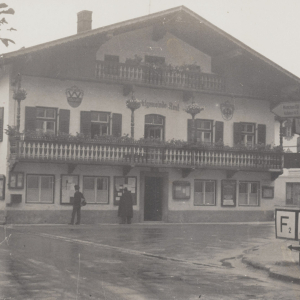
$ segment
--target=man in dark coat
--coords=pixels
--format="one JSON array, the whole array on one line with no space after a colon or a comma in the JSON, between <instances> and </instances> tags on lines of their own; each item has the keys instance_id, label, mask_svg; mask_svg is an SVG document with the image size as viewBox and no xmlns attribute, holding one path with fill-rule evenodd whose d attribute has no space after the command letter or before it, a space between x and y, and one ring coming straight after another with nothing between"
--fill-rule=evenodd
<instances>
[{"instance_id":1,"label":"man in dark coat","mask_svg":"<svg viewBox=\"0 0 300 300\"><path fill-rule=\"evenodd\" d=\"M131 192L126 188L124 188L124 192L120 199L118 211L118 217L122 218L120 224L131 224L131 219L133 216L133 202Z\"/></svg>"},{"instance_id":2,"label":"man in dark coat","mask_svg":"<svg viewBox=\"0 0 300 300\"><path fill-rule=\"evenodd\" d=\"M80 224L81 214L81 201L85 199L83 195L79 190L79 185L75 185L75 189L74 198L72 214L71 223L70 221L69 225L74 225L75 215L77 212L77 220L76 225L78 225Z\"/></svg>"}]
</instances>

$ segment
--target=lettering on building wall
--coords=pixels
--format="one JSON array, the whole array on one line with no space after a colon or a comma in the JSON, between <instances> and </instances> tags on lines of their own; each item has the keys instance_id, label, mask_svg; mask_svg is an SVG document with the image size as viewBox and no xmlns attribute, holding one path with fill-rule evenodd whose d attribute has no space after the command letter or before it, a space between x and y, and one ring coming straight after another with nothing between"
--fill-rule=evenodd
<instances>
[{"instance_id":1,"label":"lettering on building wall","mask_svg":"<svg viewBox=\"0 0 300 300\"><path fill-rule=\"evenodd\" d=\"M164 108L176 111L179 111L179 104L175 104L171 102L167 103L163 102L165 101L159 102L151 102L144 100L142 100L141 103L141 105L147 108L153 107L156 108Z\"/></svg>"}]
</instances>

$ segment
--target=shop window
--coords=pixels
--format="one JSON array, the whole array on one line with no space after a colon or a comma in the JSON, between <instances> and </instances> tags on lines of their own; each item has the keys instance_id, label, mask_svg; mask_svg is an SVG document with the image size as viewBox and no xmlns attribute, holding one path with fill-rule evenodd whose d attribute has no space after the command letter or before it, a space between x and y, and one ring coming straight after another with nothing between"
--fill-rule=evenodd
<instances>
[{"instance_id":1,"label":"shop window","mask_svg":"<svg viewBox=\"0 0 300 300\"><path fill-rule=\"evenodd\" d=\"M29 175L28 173L27 178L27 189L26 202L29 203L53 203L54 199L54 176L52 175Z\"/></svg>"},{"instance_id":2,"label":"shop window","mask_svg":"<svg viewBox=\"0 0 300 300\"><path fill-rule=\"evenodd\" d=\"M165 117L160 115L152 114L150 114L145 116L145 130L144 134L145 138L151 138L155 139L164 140L165 130Z\"/></svg>"},{"instance_id":3,"label":"shop window","mask_svg":"<svg viewBox=\"0 0 300 300\"><path fill-rule=\"evenodd\" d=\"M206 205L206 206L211 205L216 205L216 185L215 181L209 180L195 180L194 185L194 204L195 206L199 206Z\"/></svg>"},{"instance_id":4,"label":"shop window","mask_svg":"<svg viewBox=\"0 0 300 300\"><path fill-rule=\"evenodd\" d=\"M240 206L258 206L259 204L259 183L257 182L239 182L239 195L238 202Z\"/></svg>"},{"instance_id":5,"label":"shop window","mask_svg":"<svg viewBox=\"0 0 300 300\"><path fill-rule=\"evenodd\" d=\"M12 189L23 189L24 187L24 173L22 172L11 172L9 175L9 188Z\"/></svg>"},{"instance_id":6,"label":"shop window","mask_svg":"<svg viewBox=\"0 0 300 300\"><path fill-rule=\"evenodd\" d=\"M83 179L83 193L87 203L102 204L108 204L109 202L109 177L100 177L88 176L84 176Z\"/></svg>"},{"instance_id":7,"label":"shop window","mask_svg":"<svg viewBox=\"0 0 300 300\"><path fill-rule=\"evenodd\" d=\"M173 199L190 199L190 182L186 181L174 181L173 184Z\"/></svg>"},{"instance_id":8,"label":"shop window","mask_svg":"<svg viewBox=\"0 0 300 300\"><path fill-rule=\"evenodd\" d=\"M120 198L123 194L125 188L127 188L131 193L133 202L133 206L137 204L137 177L129 176L131 177L115 176L114 179L114 205L119 205Z\"/></svg>"},{"instance_id":9,"label":"shop window","mask_svg":"<svg viewBox=\"0 0 300 300\"><path fill-rule=\"evenodd\" d=\"M62 175L61 178L61 204L72 204L74 200L75 186L79 184L79 176L77 175Z\"/></svg>"},{"instance_id":10,"label":"shop window","mask_svg":"<svg viewBox=\"0 0 300 300\"><path fill-rule=\"evenodd\" d=\"M45 107L25 107L25 131L36 131L40 133L46 133L55 134L58 132L65 133L69 133L70 114L70 110L62 109L59 110L55 108Z\"/></svg>"},{"instance_id":11,"label":"shop window","mask_svg":"<svg viewBox=\"0 0 300 300\"><path fill-rule=\"evenodd\" d=\"M81 111L81 133L82 133L93 138L97 136L106 136L104 135L121 136L122 134L122 115L120 114L107 112L95 111Z\"/></svg>"},{"instance_id":12,"label":"shop window","mask_svg":"<svg viewBox=\"0 0 300 300\"><path fill-rule=\"evenodd\" d=\"M287 182L286 185L286 205L300 205L300 183L298 182Z\"/></svg>"},{"instance_id":13,"label":"shop window","mask_svg":"<svg viewBox=\"0 0 300 300\"><path fill-rule=\"evenodd\" d=\"M234 123L234 144L240 144L252 147L253 145L258 144L266 144L266 125L262 124L248 123L241 122L239 123Z\"/></svg>"}]
</instances>

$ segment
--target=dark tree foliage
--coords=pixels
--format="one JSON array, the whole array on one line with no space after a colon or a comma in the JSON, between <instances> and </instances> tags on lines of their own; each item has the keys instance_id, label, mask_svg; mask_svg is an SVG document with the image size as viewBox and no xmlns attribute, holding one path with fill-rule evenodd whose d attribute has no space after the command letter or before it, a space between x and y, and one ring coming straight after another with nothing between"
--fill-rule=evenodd
<instances>
[{"instance_id":1,"label":"dark tree foliage","mask_svg":"<svg viewBox=\"0 0 300 300\"><path fill-rule=\"evenodd\" d=\"M8 5L4 3L0 3L0 15L3 14L8 14L12 15L16 12L11 8L5 9L9 6ZM10 45L9 44L9 42L12 43L16 43L12 40L7 38L0 37L1 42L6 46ZM3 17L4 18L0 19L0 31L2 28L3 25L8 24L5 18ZM13 31L13 30L15 31L17 29L11 28L6 30Z\"/></svg>"}]
</instances>

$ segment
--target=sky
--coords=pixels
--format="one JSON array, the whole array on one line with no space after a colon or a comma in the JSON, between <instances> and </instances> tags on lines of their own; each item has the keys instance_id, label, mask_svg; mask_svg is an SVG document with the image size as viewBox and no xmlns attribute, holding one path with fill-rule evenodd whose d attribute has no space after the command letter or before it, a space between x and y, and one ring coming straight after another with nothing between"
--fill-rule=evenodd
<instances>
[{"instance_id":1,"label":"sky","mask_svg":"<svg viewBox=\"0 0 300 300\"><path fill-rule=\"evenodd\" d=\"M93 10L93 21L92 25L93 29L157 12L167 9L183 5L192 10L199 15L261 54L265 56L287 70L300 77L300 0L10 0L2 1L15 10L15 15L4 15L9 24L1 27L0 36L12 39L17 43L7 46L0 44L0 54L17 50L23 47L28 47L76 34L77 28L77 13L82 10ZM8 31L12 27L18 31Z\"/></svg>"}]
</instances>

